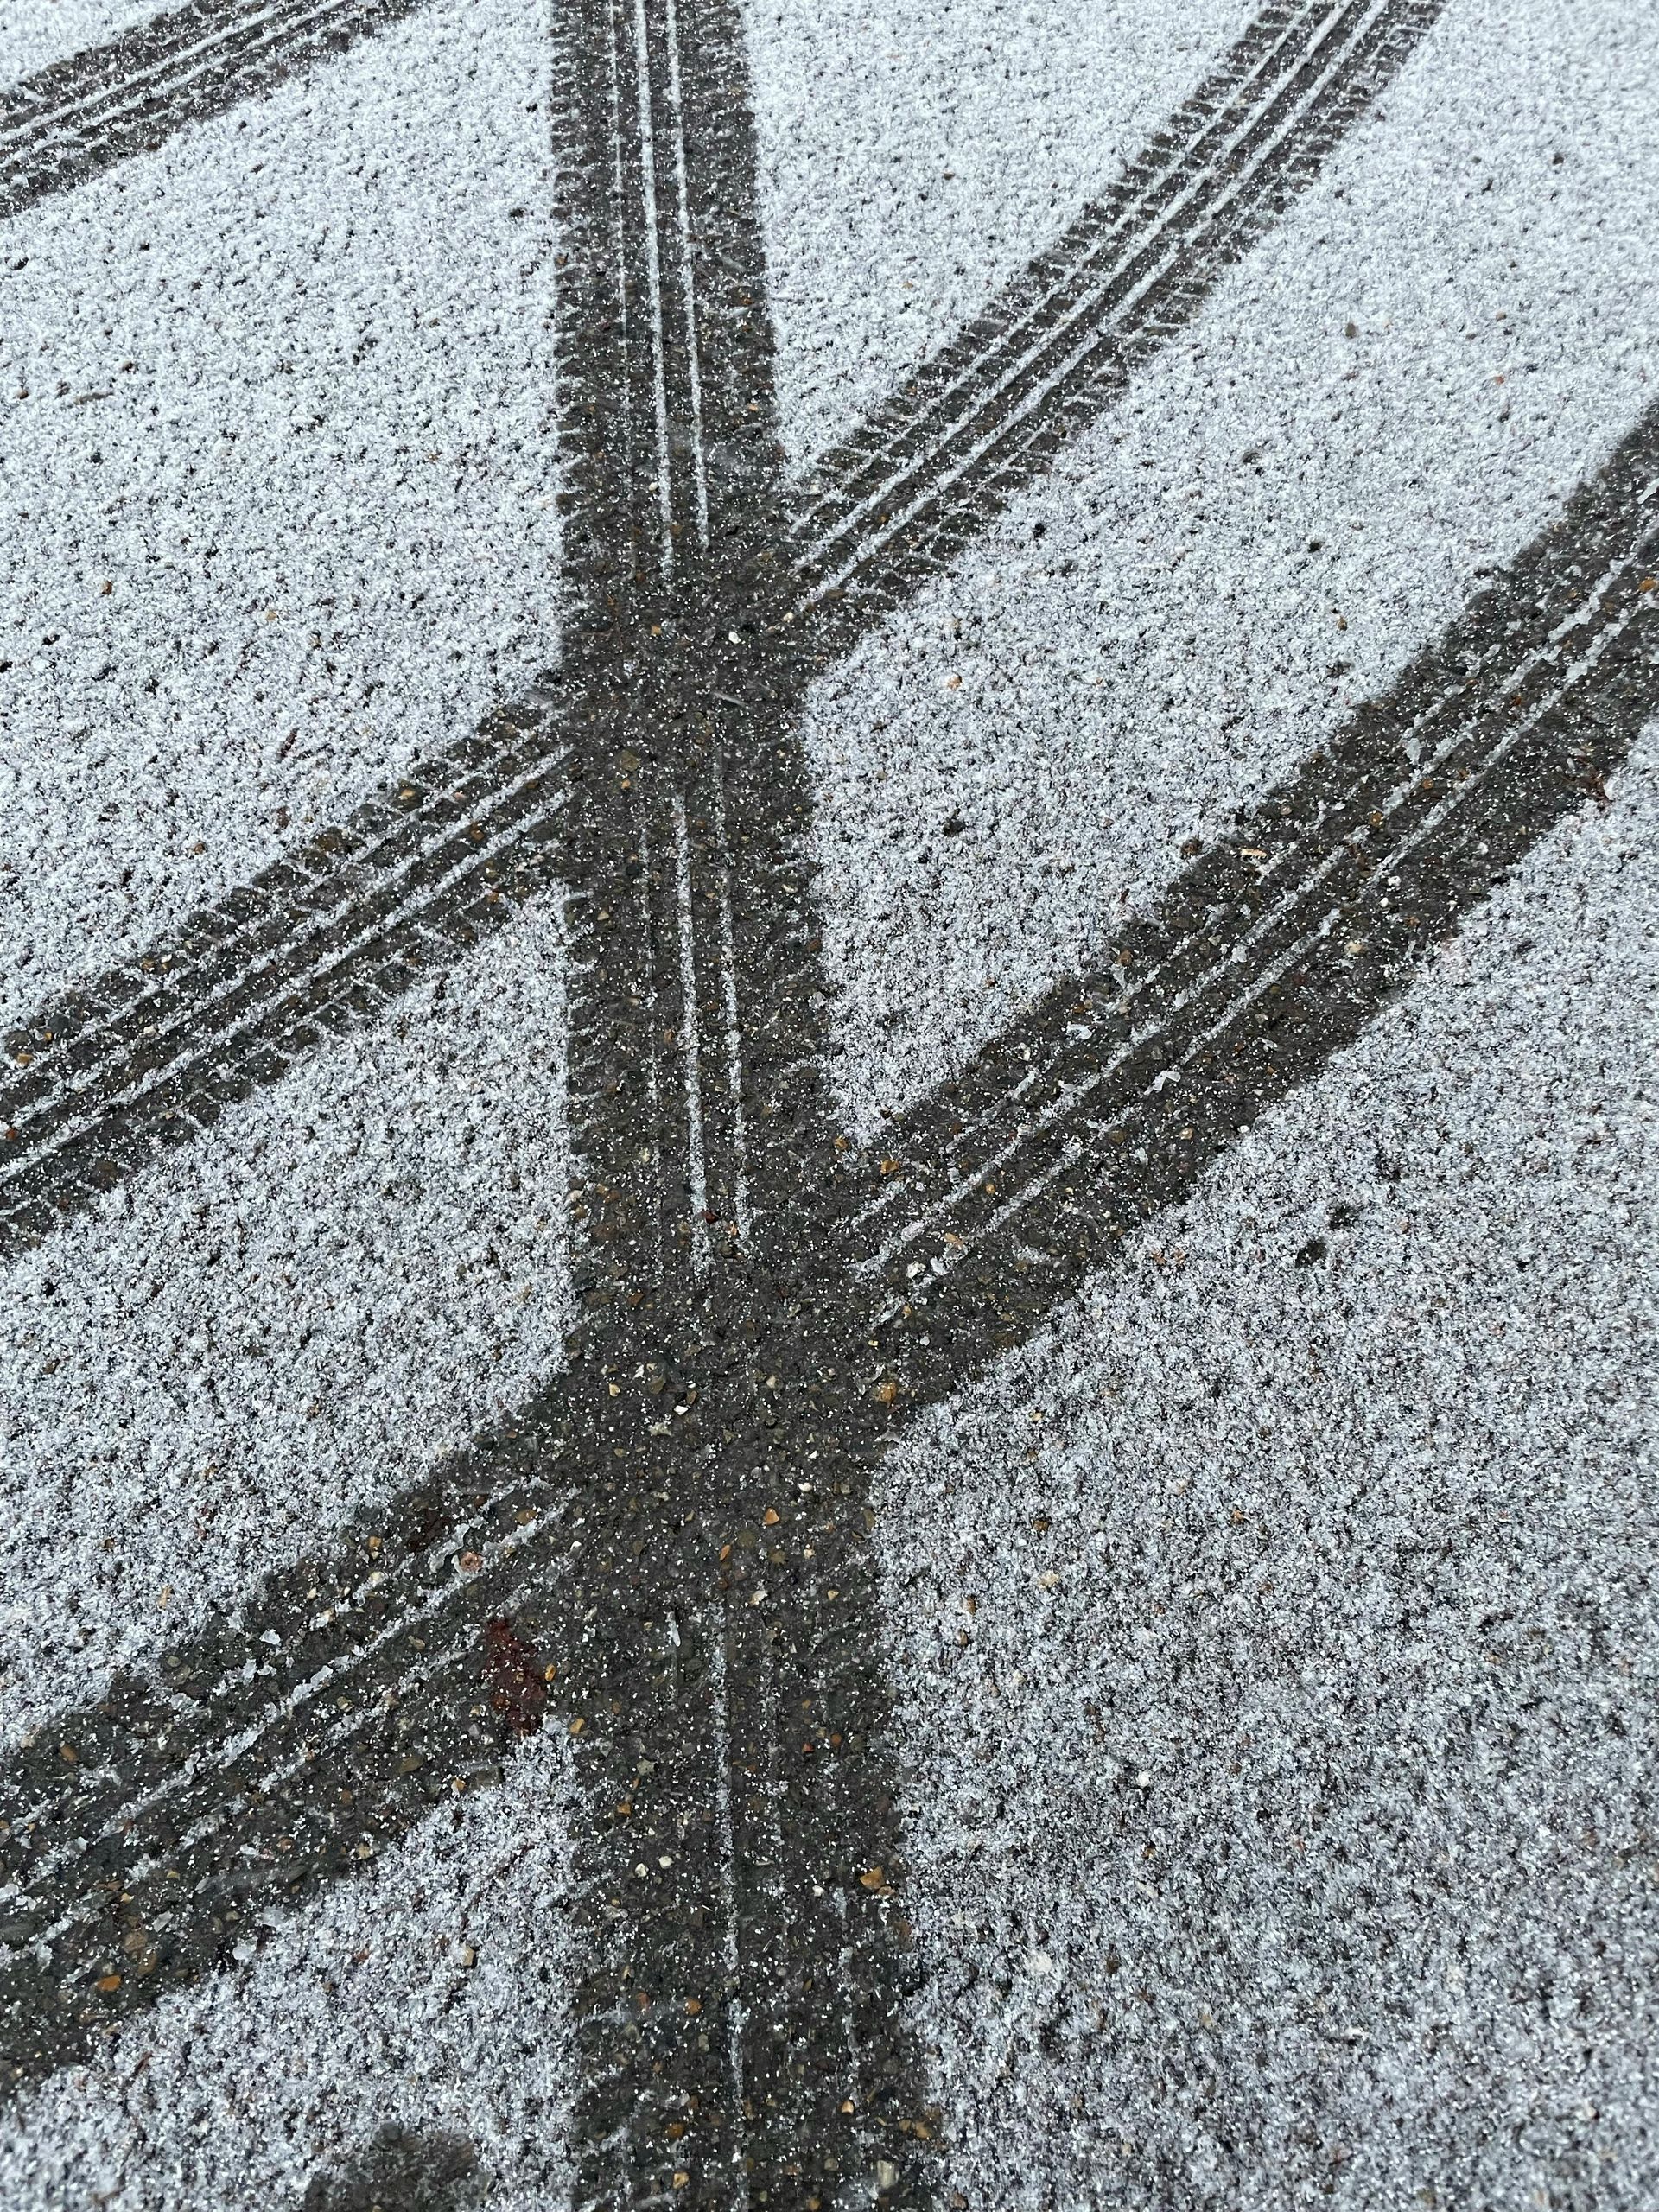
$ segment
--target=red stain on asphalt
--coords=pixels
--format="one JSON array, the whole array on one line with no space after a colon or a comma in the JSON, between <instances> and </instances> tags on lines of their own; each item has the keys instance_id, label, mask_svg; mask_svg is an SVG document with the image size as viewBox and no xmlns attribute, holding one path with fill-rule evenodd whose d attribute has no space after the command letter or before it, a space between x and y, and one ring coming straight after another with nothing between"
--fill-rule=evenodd
<instances>
[{"instance_id":1,"label":"red stain on asphalt","mask_svg":"<svg viewBox=\"0 0 1659 2212\"><path fill-rule=\"evenodd\" d=\"M546 1704L546 1688L543 1668L532 1646L516 1632L508 1619L498 1618L488 1622L484 1630L484 1670L493 1707L513 1735L524 1736L534 1732L541 1725Z\"/></svg>"}]
</instances>

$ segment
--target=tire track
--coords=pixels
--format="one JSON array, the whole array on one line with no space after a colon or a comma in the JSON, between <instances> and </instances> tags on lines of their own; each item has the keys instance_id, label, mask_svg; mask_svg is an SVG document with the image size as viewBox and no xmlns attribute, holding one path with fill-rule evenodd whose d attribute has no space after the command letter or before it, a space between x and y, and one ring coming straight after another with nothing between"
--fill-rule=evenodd
<instances>
[{"instance_id":1,"label":"tire track","mask_svg":"<svg viewBox=\"0 0 1659 2212\"><path fill-rule=\"evenodd\" d=\"M847 645L956 557L1199 309L1222 277L1277 220L1438 19L1443 0L1285 0L1266 10L1102 201L1085 208L1061 238L847 441L817 462L802 492L794 558L804 613Z\"/></svg>"},{"instance_id":2,"label":"tire track","mask_svg":"<svg viewBox=\"0 0 1659 2212\"><path fill-rule=\"evenodd\" d=\"M226 1105L281 1077L296 1057L372 1020L425 976L445 967L557 879L549 862L566 797L565 763L583 702L558 712L545 703L499 711L465 747L411 768L407 777L252 880L200 910L170 944L53 999L5 1043L16 1074L0 1093L0 1139L10 1173L0 1221L0 1250L43 1236L58 1218L214 1124Z\"/></svg>"},{"instance_id":3,"label":"tire track","mask_svg":"<svg viewBox=\"0 0 1659 2212\"><path fill-rule=\"evenodd\" d=\"M522 759L511 744L492 771L486 735L410 782L441 791L465 780L475 817L501 810L487 882L458 871L453 895L432 892L416 934L398 935L397 891L408 863L401 842L376 843L404 805L401 785L207 909L178 939L43 1005L4 1042L18 1077L0 1090L0 1256L168 1149L340 1027L376 1020L403 988L510 914L509 890L542 887L563 752L574 772L612 774L622 753L649 758L655 730L721 752L721 718L745 715L754 683L785 722L812 676L995 516L1008 496L1116 395L1130 359L1143 361L1195 312L1222 273L1270 225L1435 19L1439 0L1274 0L1205 86L1096 207L817 474L788 531L769 396L771 346L755 215L723 192L724 111L704 120L709 162L685 167L675 120L696 67L695 48L678 39L680 94L668 65L668 16L619 3L601 76L560 96L597 103L584 128L612 132L607 178L587 183L567 167L556 208L572 232L559 295L562 327L588 334L558 398L568 439L564 512L569 605L557 733L546 738L545 804L512 815ZM744 932L717 854L702 897L724 903L747 957L786 958L773 986L802 1005L816 993L812 919L792 836L772 849L770 893L789 899L797 920L781 934L760 916ZM674 841L671 808L655 824L569 842L588 882L616 885ZM320 858L324 875L370 919L330 950L326 1020L284 1004L315 967ZM626 191L613 119L646 86L653 216L620 229ZM760 1033L777 1035L770 1126L809 1128L822 1113L812 1065L763 1014ZM724 224L737 239L736 258L706 287L697 334L664 351L662 331L682 330L697 232ZM733 1101L734 965L711 956L721 1009L698 1039L702 1063L723 1071L707 1097ZM622 1023L599 1090L660 1052L672 991L660 1021ZM788 744L774 768L791 789L772 812L802 829L810 798ZM742 1212L735 1166L712 1200L682 1215L687 1236L706 1211L728 1223ZM661 964L607 1001L612 1014L669 988ZM879 521L887 485L912 487L892 530ZM696 564L720 535L724 580L713 588ZM708 783L687 822L720 816L725 798ZM545 695L503 713L546 719ZM628 736L626 701L652 695ZM626 1154L607 1185L632 1188Z\"/></svg>"},{"instance_id":4,"label":"tire track","mask_svg":"<svg viewBox=\"0 0 1659 2212\"><path fill-rule=\"evenodd\" d=\"M877 1304L877 1334L891 1334L899 1361L918 1316L957 1316L991 1357L1000 1322L1028 1299L1042 1314L1137 1224L1173 1200L1262 1111L1312 1074L1398 994L1429 953L1551 824L1601 789L1659 703L1659 410L1645 415L1566 511L1404 675L1178 879L1151 913L1127 926L1108 968L1067 980L954 1081L888 1132L889 1170L843 1230L849 1264ZM1006 1342L1022 1341L1030 1326L1014 1319Z\"/></svg>"},{"instance_id":5,"label":"tire track","mask_svg":"<svg viewBox=\"0 0 1659 2212\"><path fill-rule=\"evenodd\" d=\"M666 1931L596 1969L583 1995L594 2185L657 2123L678 2126L707 2202L736 2202L720 2177L733 2142L718 2115L741 2103L754 2022L732 2014L724 2052L697 2026L710 1992L742 1980L715 1907L769 1853L812 1902L766 1925L763 1958L791 2054L821 2034L853 2056L906 1983L903 1866L881 1807L881 1692L870 1662L868 1471L890 1437L1032 1333L1112 1255L1130 1227L1179 1198L1246 1125L1357 1038L1542 834L1597 793L1659 706L1659 410L1652 411L1546 532L1389 690L1187 871L1107 974L1074 980L908 1120L900 1171L866 1200L845 1176L778 1231L792 1274L734 1262L723 1301L663 1301L672 1357L639 1360L640 1334L601 1313L578 1333L570 1374L320 1561L269 1581L242 1621L179 1647L149 1684L120 1682L0 1770L6 2062L19 2083L90 2050L113 2024L205 1971L256 1911L346 1874L555 1712L571 1735L607 1838L596 1910ZM733 1679L744 1632L760 1635L813 1685L797 1747L762 1696L743 1711ZM915 2195L923 2110L887 2109L872 2141ZM802 2139L766 2133L765 2106L748 2152L787 2167ZM839 1255L795 1232L842 1218ZM790 1967L795 1944L842 1978Z\"/></svg>"},{"instance_id":6,"label":"tire track","mask_svg":"<svg viewBox=\"0 0 1659 2212\"><path fill-rule=\"evenodd\" d=\"M844 1862L850 1841L893 1863L872 1580L844 1541L860 1518L853 1473L803 1579L771 1603L743 1564L804 1522L836 1447L812 1400L780 1419L772 1391L798 1350L772 1252L774 1218L832 1155L823 1109L819 932L801 850L809 797L798 712L810 670L777 611L785 514L743 28L728 0L584 0L554 21L578 270L561 416L571 428L572 506L562 628L589 714L572 750L558 860L570 893L571 1129L587 1198L580 1386L609 1447L584 1460L581 1505L596 1535L575 1561L570 1605L583 1630L567 1665L579 1774L573 1830L582 1948L575 2132L581 2202L747 2202L748 2190L834 2193L840 2167L907 2173L902 2202L924 2198L897 2124L913 2118L920 2072L906 2026L893 1907ZM792 1779L799 1714L841 1719L828 1787Z\"/></svg>"},{"instance_id":7,"label":"tire track","mask_svg":"<svg viewBox=\"0 0 1659 2212\"><path fill-rule=\"evenodd\" d=\"M162 15L102 46L60 60L0 95L0 219L90 181L124 158L156 149L181 129L232 108L411 14L425 0L195 0L195 4Z\"/></svg>"}]
</instances>

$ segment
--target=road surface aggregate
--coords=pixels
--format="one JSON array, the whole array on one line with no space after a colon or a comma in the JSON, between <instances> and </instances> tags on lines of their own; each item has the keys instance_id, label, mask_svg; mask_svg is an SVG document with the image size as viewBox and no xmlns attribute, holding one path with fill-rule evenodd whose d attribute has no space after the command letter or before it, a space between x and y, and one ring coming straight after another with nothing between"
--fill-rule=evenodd
<instances>
[{"instance_id":1,"label":"road surface aggregate","mask_svg":"<svg viewBox=\"0 0 1659 2212\"><path fill-rule=\"evenodd\" d=\"M1293 2210L1645 2212L1659 2196L1655 1047L1659 1033L1659 26L1611 0L0 0L0 1262L7 1288L0 1411L0 2206L330 2212Z\"/></svg>"}]
</instances>

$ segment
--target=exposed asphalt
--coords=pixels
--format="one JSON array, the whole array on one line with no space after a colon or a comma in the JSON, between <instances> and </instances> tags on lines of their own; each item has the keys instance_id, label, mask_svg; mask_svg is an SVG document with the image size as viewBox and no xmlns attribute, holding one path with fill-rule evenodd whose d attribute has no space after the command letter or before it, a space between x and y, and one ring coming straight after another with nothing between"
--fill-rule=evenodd
<instances>
[{"instance_id":1,"label":"exposed asphalt","mask_svg":"<svg viewBox=\"0 0 1659 2212\"><path fill-rule=\"evenodd\" d=\"M1255 16L1126 10L1103 53L1081 17L747 18L714 0L587 0L549 13L435 0L429 8L211 5L131 22L39 67L0 108L12 391L12 609L20 808L0 1189L15 1330L1 1995L16 2202L779 2205L1635 2204L1659 2177L1642 2004L1654 1938L1649 1815L1651 725L1659 705L1659 425L1651 393L1652 41L1539 4L1503 24L1430 0L1277 0ZM1345 238L1370 301L1249 390ZM1458 203L1427 243L1413 194Z\"/></svg>"}]
</instances>

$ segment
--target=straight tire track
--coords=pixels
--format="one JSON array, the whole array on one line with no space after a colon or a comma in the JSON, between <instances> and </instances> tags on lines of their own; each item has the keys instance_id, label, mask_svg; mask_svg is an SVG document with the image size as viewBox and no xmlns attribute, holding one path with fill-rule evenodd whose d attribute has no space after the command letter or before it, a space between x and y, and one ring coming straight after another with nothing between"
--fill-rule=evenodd
<instances>
[{"instance_id":1,"label":"straight tire track","mask_svg":"<svg viewBox=\"0 0 1659 2212\"><path fill-rule=\"evenodd\" d=\"M563 1574L583 1633L563 1661L578 1771L571 1808L582 1968L577 1995L579 2202L745 2203L749 2191L833 2195L842 2164L907 2176L895 2204L926 2196L901 2145L921 2092L891 1910L843 1860L850 1842L893 1861L873 1582L826 1529L788 1603L771 1606L741 1565L750 1546L768 1560L818 1493L836 1445L809 1405L781 1421L768 1395L791 1355L774 1224L832 1158L823 1088L821 944L803 851L808 793L799 721L810 666L777 608L786 578L785 506L743 29L730 0L579 0L553 20L574 268L560 404L573 480L561 625L574 693L591 703L570 749L557 855L569 893L571 1132L586 1199L579 1385L590 1405L637 1404L583 1468L581 1508L603 1535ZM804 1791L789 1775L806 1712L844 1719L829 1783Z\"/></svg>"}]
</instances>

